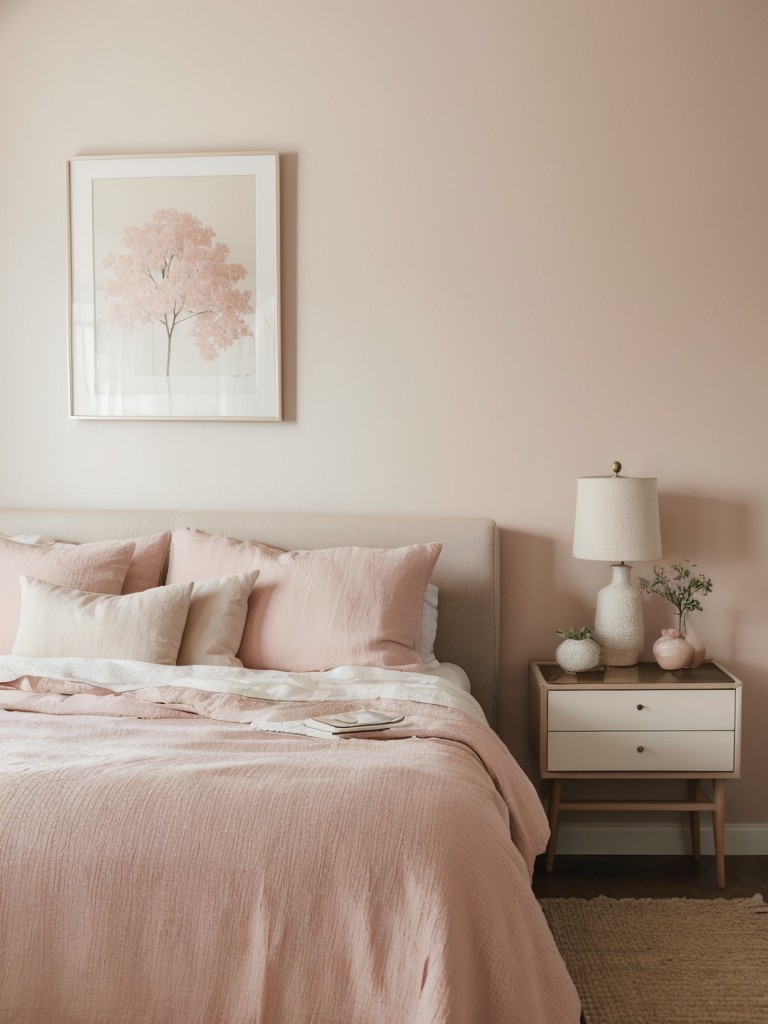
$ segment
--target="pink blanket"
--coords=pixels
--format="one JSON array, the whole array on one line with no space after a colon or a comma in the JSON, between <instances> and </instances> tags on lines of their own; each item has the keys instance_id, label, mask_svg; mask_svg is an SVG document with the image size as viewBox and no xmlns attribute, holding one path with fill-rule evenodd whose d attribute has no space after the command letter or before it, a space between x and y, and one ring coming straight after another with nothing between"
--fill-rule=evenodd
<instances>
[{"instance_id":1,"label":"pink blanket","mask_svg":"<svg viewBox=\"0 0 768 1024\"><path fill-rule=\"evenodd\" d=\"M535 791L494 733L458 710L377 698L370 706L406 713L405 727L359 738L325 739L260 732L247 725L255 718L300 718L350 707L342 704L276 704L227 694L163 687L123 694L62 680L28 678L0 688L0 1024L497 1024L578 1024L578 1000L528 882L532 859L546 841L546 824Z\"/></svg>"}]
</instances>

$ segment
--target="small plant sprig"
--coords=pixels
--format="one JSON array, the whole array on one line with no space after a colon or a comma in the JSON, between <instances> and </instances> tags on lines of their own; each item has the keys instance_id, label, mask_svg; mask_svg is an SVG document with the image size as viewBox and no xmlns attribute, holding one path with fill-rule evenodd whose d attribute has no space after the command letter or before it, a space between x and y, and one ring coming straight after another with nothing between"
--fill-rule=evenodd
<instances>
[{"instance_id":1,"label":"small plant sprig","mask_svg":"<svg viewBox=\"0 0 768 1024\"><path fill-rule=\"evenodd\" d=\"M592 631L587 627L583 627L578 630L569 629L567 630L557 630L556 633L564 639L573 639L578 640L593 639Z\"/></svg>"},{"instance_id":2,"label":"small plant sprig","mask_svg":"<svg viewBox=\"0 0 768 1024\"><path fill-rule=\"evenodd\" d=\"M702 606L697 596L709 594L713 586L711 579L702 574L693 574L696 564L686 559L684 563L671 565L671 571L663 567L654 566L654 575L652 579L639 578L640 590L646 593L662 597L676 608L680 625L685 614L692 611L702 610Z\"/></svg>"}]
</instances>

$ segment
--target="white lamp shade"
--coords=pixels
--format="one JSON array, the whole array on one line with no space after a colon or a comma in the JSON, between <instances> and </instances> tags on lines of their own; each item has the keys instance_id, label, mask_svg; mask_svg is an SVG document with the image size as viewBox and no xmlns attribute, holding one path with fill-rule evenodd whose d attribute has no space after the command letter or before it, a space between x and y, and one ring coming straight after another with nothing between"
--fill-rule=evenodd
<instances>
[{"instance_id":1,"label":"white lamp shade","mask_svg":"<svg viewBox=\"0 0 768 1024\"><path fill-rule=\"evenodd\" d=\"M647 562L660 558L662 553L658 503L657 478L609 477L578 477L573 547L573 554L576 558L614 562Z\"/></svg>"}]
</instances>

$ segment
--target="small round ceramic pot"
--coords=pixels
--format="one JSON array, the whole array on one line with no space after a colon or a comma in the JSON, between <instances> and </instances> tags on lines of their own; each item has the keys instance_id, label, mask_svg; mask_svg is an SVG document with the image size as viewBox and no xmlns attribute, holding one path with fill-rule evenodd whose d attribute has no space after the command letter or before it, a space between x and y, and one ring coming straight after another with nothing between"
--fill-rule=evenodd
<instances>
[{"instance_id":1,"label":"small round ceramic pot","mask_svg":"<svg viewBox=\"0 0 768 1024\"><path fill-rule=\"evenodd\" d=\"M555 652L556 661L565 672L572 673L591 671L599 666L601 658L601 651L598 643L593 639L586 638L581 640L573 639L565 639L558 646Z\"/></svg>"},{"instance_id":2,"label":"small round ceramic pot","mask_svg":"<svg viewBox=\"0 0 768 1024\"><path fill-rule=\"evenodd\" d=\"M662 630L662 636L656 640L653 646L653 653L657 662L662 669L669 671L679 670L691 667L696 653L692 645L675 629Z\"/></svg>"}]
</instances>

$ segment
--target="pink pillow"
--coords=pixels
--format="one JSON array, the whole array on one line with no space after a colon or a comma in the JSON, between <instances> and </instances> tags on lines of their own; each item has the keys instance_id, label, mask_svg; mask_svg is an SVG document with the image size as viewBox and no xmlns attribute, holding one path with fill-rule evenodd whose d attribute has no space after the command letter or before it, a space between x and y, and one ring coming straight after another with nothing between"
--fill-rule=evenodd
<instances>
[{"instance_id":1,"label":"pink pillow","mask_svg":"<svg viewBox=\"0 0 768 1024\"><path fill-rule=\"evenodd\" d=\"M171 539L171 531L143 536L135 539L135 548L122 589L122 594L142 592L160 585L168 557Z\"/></svg>"},{"instance_id":2,"label":"pink pillow","mask_svg":"<svg viewBox=\"0 0 768 1024\"><path fill-rule=\"evenodd\" d=\"M256 541L238 541L222 535L213 535L191 528L173 530L166 579L166 583L195 582L236 575L259 567L257 563L261 552L283 553L283 549L271 547Z\"/></svg>"},{"instance_id":3,"label":"pink pillow","mask_svg":"<svg viewBox=\"0 0 768 1024\"><path fill-rule=\"evenodd\" d=\"M123 594L137 593L159 586L162 579L168 556L171 538L171 531L149 535L131 539L135 544L135 548L122 589ZM7 538L22 543L49 546L56 543L69 546L75 546L73 542L55 541L54 539L35 535L20 535Z\"/></svg>"},{"instance_id":4,"label":"pink pillow","mask_svg":"<svg viewBox=\"0 0 768 1024\"><path fill-rule=\"evenodd\" d=\"M52 583L74 587L96 593L116 595L120 594L135 546L134 541L94 542L74 546L56 543L44 545L21 543L0 536L0 654L11 653L18 628L21 602L20 575L27 575Z\"/></svg>"},{"instance_id":5,"label":"pink pillow","mask_svg":"<svg viewBox=\"0 0 768 1024\"><path fill-rule=\"evenodd\" d=\"M256 569L260 572L252 594L242 642L237 654L245 667L291 671L321 671L341 665L388 667L418 671L425 668L415 649L421 635L421 615L426 589L442 546L438 542L391 549L352 547L287 552L258 542L241 542L189 529L173 533L167 583L187 582Z\"/></svg>"}]
</instances>

